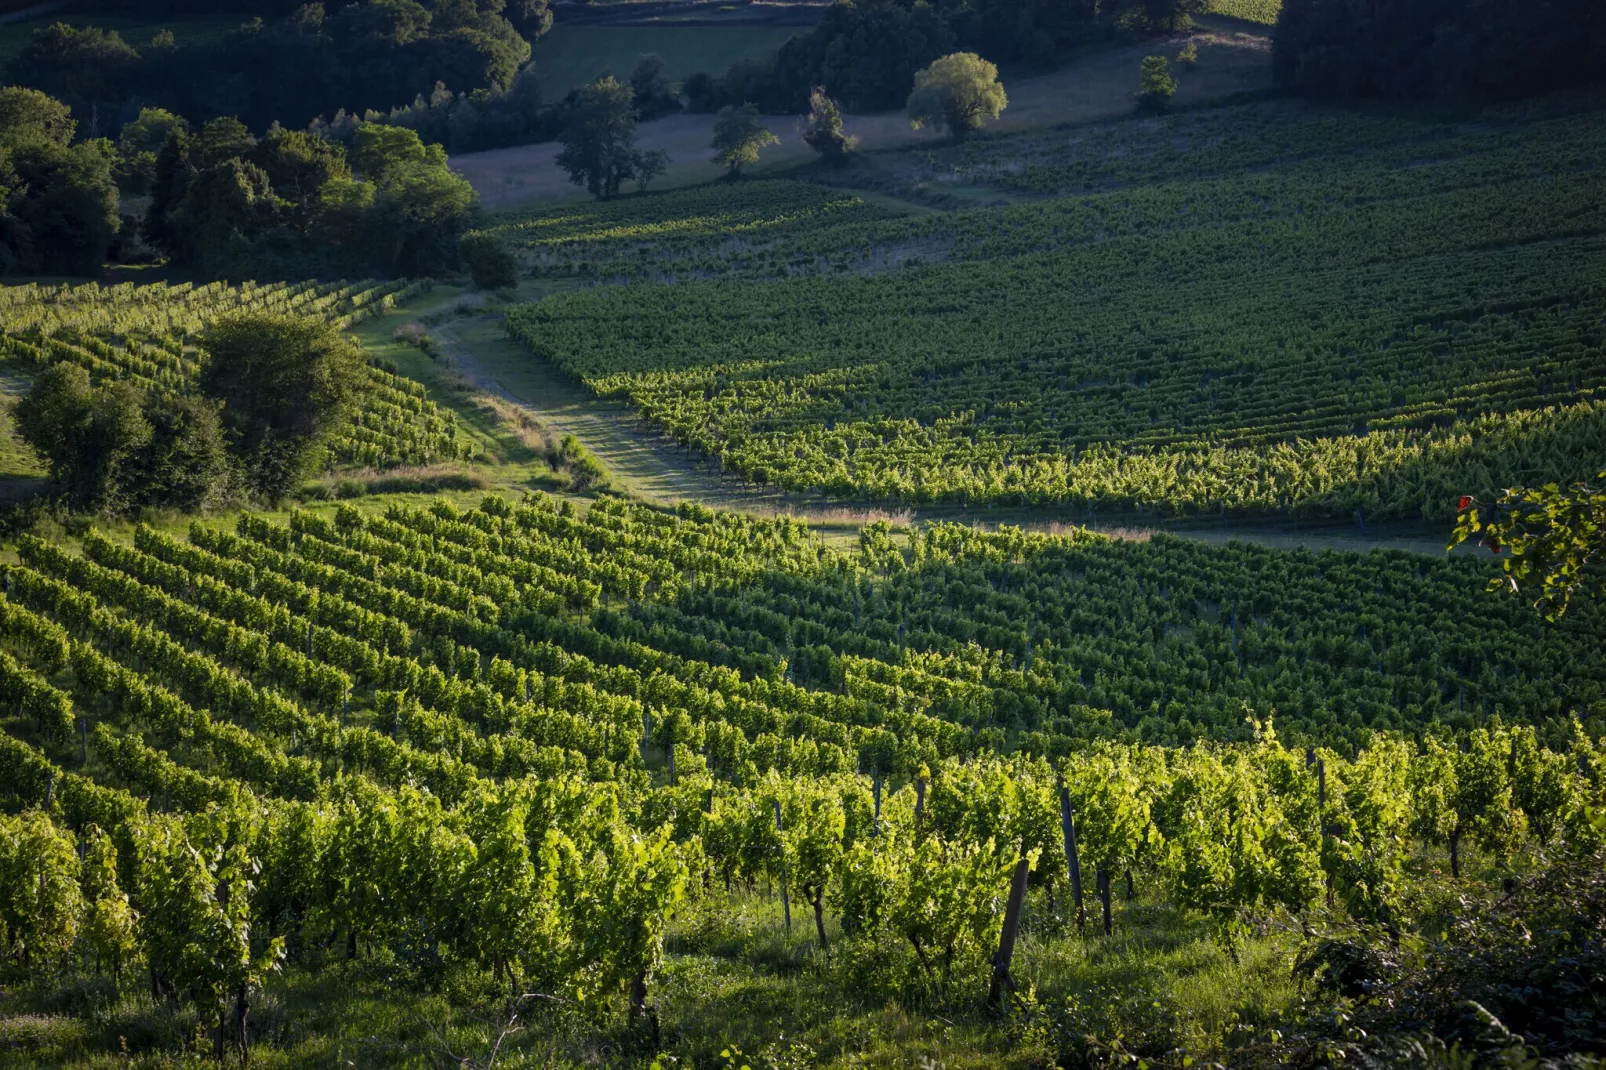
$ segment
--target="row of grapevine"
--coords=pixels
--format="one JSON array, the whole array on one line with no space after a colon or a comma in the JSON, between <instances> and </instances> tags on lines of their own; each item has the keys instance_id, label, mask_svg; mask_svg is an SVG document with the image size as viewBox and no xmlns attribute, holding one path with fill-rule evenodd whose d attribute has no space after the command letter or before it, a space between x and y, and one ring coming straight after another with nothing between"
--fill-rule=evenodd
<instances>
[{"instance_id":1,"label":"row of grapevine","mask_svg":"<svg viewBox=\"0 0 1606 1070\"><path fill-rule=\"evenodd\" d=\"M318 317L345 329L428 290L428 282L369 283L291 283L190 286L78 285L0 287L0 309L5 309L5 327L0 333L0 357L37 368L64 361L84 367L93 379L129 381L151 389L183 390L199 369L201 336L209 325L227 314L262 311ZM370 366L367 395L347 426L339 429L328 446L331 465L380 468L476 458L478 450L451 413L429 400L420 384Z\"/></svg>"}]
</instances>

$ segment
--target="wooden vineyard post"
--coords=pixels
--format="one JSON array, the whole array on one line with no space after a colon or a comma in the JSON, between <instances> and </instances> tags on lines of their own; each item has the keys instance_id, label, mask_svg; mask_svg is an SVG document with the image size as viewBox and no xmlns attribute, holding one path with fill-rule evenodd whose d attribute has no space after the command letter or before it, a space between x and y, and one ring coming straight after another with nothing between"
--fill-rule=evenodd
<instances>
[{"instance_id":1,"label":"wooden vineyard post","mask_svg":"<svg viewBox=\"0 0 1606 1070\"><path fill-rule=\"evenodd\" d=\"M881 823L881 809L883 780L881 774L877 773L874 777L873 784L874 813L872 831L872 836L879 836Z\"/></svg>"},{"instance_id":2,"label":"wooden vineyard post","mask_svg":"<svg viewBox=\"0 0 1606 1070\"><path fill-rule=\"evenodd\" d=\"M916 791L915 826L917 836L923 820L927 787L927 779L922 776L917 778L915 783Z\"/></svg>"},{"instance_id":3,"label":"wooden vineyard post","mask_svg":"<svg viewBox=\"0 0 1606 1070\"><path fill-rule=\"evenodd\" d=\"M669 783L670 788L676 787L675 745L672 741L666 747Z\"/></svg>"},{"instance_id":4,"label":"wooden vineyard post","mask_svg":"<svg viewBox=\"0 0 1606 1070\"><path fill-rule=\"evenodd\" d=\"M644 970L633 977L630 983L629 1002L629 1012L631 1020L639 1020L647 1014L647 991Z\"/></svg>"},{"instance_id":5,"label":"wooden vineyard post","mask_svg":"<svg viewBox=\"0 0 1606 1070\"><path fill-rule=\"evenodd\" d=\"M784 842L779 845L782 853L782 861L780 867L780 889L785 927L789 934L791 927L791 916L790 912L786 870L784 860ZM775 818L775 826L778 834L784 832L780 800L776 798L774 802Z\"/></svg>"},{"instance_id":6,"label":"wooden vineyard post","mask_svg":"<svg viewBox=\"0 0 1606 1070\"><path fill-rule=\"evenodd\" d=\"M1111 909L1111 877L1108 868L1101 867L1096 870L1097 890L1101 900L1104 934L1109 937L1113 931Z\"/></svg>"},{"instance_id":7,"label":"wooden vineyard post","mask_svg":"<svg viewBox=\"0 0 1606 1070\"><path fill-rule=\"evenodd\" d=\"M1084 921L1084 908L1082 883L1074 821L1068 789L1062 787L1060 793L1060 803L1064 846L1073 896L1077 924L1080 928Z\"/></svg>"},{"instance_id":8,"label":"wooden vineyard post","mask_svg":"<svg viewBox=\"0 0 1606 1070\"><path fill-rule=\"evenodd\" d=\"M1316 758L1316 766L1318 789L1318 809L1320 832L1320 846L1325 849L1328 835L1328 825L1326 821L1326 790L1325 763L1324 759ZM1332 878L1330 874L1326 877L1326 904L1330 909L1334 903L1334 892Z\"/></svg>"},{"instance_id":9,"label":"wooden vineyard post","mask_svg":"<svg viewBox=\"0 0 1606 1070\"><path fill-rule=\"evenodd\" d=\"M993 958L993 968L988 1000L990 1006L997 1007L1001 1001L1006 987L1013 992L1015 985L1010 970L1024 904L1030 865L1028 858L1021 857L1017 863L1013 874L999 946Z\"/></svg>"}]
</instances>

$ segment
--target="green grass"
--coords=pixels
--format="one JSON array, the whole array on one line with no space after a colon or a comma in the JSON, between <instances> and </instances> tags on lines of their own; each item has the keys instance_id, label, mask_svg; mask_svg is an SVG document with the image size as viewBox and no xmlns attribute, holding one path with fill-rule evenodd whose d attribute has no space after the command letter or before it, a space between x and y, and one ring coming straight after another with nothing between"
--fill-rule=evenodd
<instances>
[{"instance_id":1,"label":"green grass","mask_svg":"<svg viewBox=\"0 0 1606 1070\"><path fill-rule=\"evenodd\" d=\"M1013 971L1033 1010L998 1018L983 1006L987 975L981 961L957 964L947 986L910 986L905 978L912 956L901 946L852 947L830 923L831 957L817 950L807 912L794 906L793 928L784 930L779 899L759 889L684 911L671 926L669 953L651 995L660 1023L657 1050L646 1027L630 1025L617 998L606 1008L529 1006L503 1045L498 1065L568 1067L588 1065L789 1068L939 1065L950 1068L1049 1066L1077 1021L1123 1022L1128 1041L1148 1039L1162 1026L1197 1050L1209 1049L1235 1020L1268 1021L1290 1009L1298 993L1287 969L1295 942L1275 931L1244 943L1235 961L1206 925L1163 908L1116 902L1117 932L1107 940L1092 926L1080 937L1065 915L1034 892ZM425 993L382 953L317 973L295 968L274 979L252 1009L253 1067L428 1066L464 1058L482 1066L504 1022L501 999L483 978L459 970L442 985L447 994ZM15 1066L168 1066L211 1054L194 1012L155 1003L135 981L118 994L100 989L0 995L0 1047ZM1090 993L1109 1003L1087 1008Z\"/></svg>"},{"instance_id":2,"label":"green grass","mask_svg":"<svg viewBox=\"0 0 1606 1070\"><path fill-rule=\"evenodd\" d=\"M560 23L535 45L533 56L544 100L555 101L572 89L610 73L625 81L643 53L657 53L665 62L665 76L673 83L699 71L718 76L739 60L761 56L800 32L797 27L751 26L671 26L626 27L587 25L567 26Z\"/></svg>"}]
</instances>

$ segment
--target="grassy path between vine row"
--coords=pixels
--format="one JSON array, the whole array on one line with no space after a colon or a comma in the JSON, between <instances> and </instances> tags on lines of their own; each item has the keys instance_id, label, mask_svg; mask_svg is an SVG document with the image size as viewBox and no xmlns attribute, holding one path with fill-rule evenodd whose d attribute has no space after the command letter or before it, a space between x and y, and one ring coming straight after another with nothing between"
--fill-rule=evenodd
<instances>
[{"instance_id":1,"label":"grassy path between vine row","mask_svg":"<svg viewBox=\"0 0 1606 1070\"><path fill-rule=\"evenodd\" d=\"M1369 527L1366 532L1338 525L1304 528L1280 522L1233 520L1157 524L1152 518L1133 516L1095 521L1046 509L883 506L787 494L750 485L719 471L716 465L645 427L639 416L625 404L597 397L581 383L506 337L499 315L456 316L431 328L433 336L461 374L484 391L518 407L555 439L572 433L608 470L615 488L645 501L668 506L687 500L711 507L760 514L786 513L808 520L832 541L852 539L860 526L883 518L902 524L947 520L993 527L1007 522L1035 531L1082 525L1120 537L1143 538L1161 530L1214 543L1238 539L1272 547L1364 551L1375 548L1394 548L1442 556L1448 534L1414 526Z\"/></svg>"}]
</instances>

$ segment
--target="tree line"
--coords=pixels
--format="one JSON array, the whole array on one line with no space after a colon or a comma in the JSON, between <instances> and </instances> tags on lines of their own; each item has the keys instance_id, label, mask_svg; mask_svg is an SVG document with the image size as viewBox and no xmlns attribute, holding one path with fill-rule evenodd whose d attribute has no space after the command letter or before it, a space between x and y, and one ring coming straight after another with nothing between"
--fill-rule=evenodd
<instances>
[{"instance_id":1,"label":"tree line","mask_svg":"<svg viewBox=\"0 0 1606 1070\"><path fill-rule=\"evenodd\" d=\"M722 75L699 74L688 78L683 89L693 109L707 111L751 100L766 114L796 114L807 110L812 89L821 87L851 112L870 112L902 107L916 86L915 74L940 57L956 52L974 52L995 63L1050 64L1079 46L1185 30L1205 7L1203 0L1083 0L1054 4L1028 0L971 0L933 5L923 2L878 3L856 0L832 5L815 28L788 41L770 56L738 62Z\"/></svg>"},{"instance_id":2,"label":"tree line","mask_svg":"<svg viewBox=\"0 0 1606 1070\"><path fill-rule=\"evenodd\" d=\"M1589 0L1557 0L1542 4L1506 0L1285 0L1275 33L1274 65L1279 82L1313 94L1342 97L1422 98L1464 101L1549 91L1599 81L1606 56L1606 28L1602 27L1599 5Z\"/></svg>"},{"instance_id":3,"label":"tree line","mask_svg":"<svg viewBox=\"0 0 1606 1070\"><path fill-rule=\"evenodd\" d=\"M0 274L98 275L106 260L136 261L159 256L211 278L426 275L456 266L458 241L475 217L478 199L468 182L450 171L440 145L427 145L410 129L358 122L345 131L346 140L276 127L259 139L236 117L215 118L197 127L170 111L146 107L116 138L77 138L80 127L67 104L25 87L0 88ZM120 192L151 197L143 218L120 214Z\"/></svg>"},{"instance_id":4,"label":"tree line","mask_svg":"<svg viewBox=\"0 0 1606 1070\"><path fill-rule=\"evenodd\" d=\"M546 0L369 0L346 4L267 4L179 5L170 14L238 12L246 21L228 33L180 41L168 30L137 48L115 30L58 23L37 31L6 71L7 80L37 88L67 102L92 136L105 135L146 107L163 107L197 123L218 115L234 115L258 131L275 122L298 127L340 109L387 108L443 82L464 91L506 90L530 55L530 42L551 27ZM143 18L153 14L141 4Z\"/></svg>"}]
</instances>

